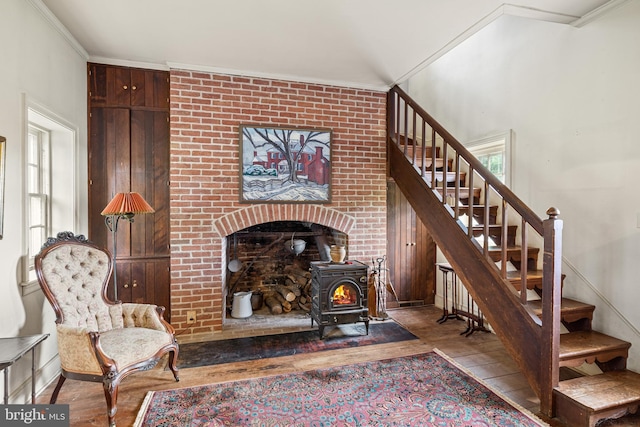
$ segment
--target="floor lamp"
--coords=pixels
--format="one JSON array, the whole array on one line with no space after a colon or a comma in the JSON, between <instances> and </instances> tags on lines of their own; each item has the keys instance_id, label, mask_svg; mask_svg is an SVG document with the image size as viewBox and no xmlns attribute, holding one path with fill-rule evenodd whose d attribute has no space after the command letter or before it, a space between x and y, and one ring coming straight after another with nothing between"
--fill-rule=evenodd
<instances>
[{"instance_id":1,"label":"floor lamp","mask_svg":"<svg viewBox=\"0 0 640 427\"><path fill-rule=\"evenodd\" d=\"M121 219L126 220L132 223L136 214L141 214L154 213L155 211L138 192L130 192L128 193L117 193L100 214L105 216L105 223L112 235L113 247L112 257L113 267L114 289L114 300L118 301L117 269L116 268L117 238L118 223Z\"/></svg>"}]
</instances>

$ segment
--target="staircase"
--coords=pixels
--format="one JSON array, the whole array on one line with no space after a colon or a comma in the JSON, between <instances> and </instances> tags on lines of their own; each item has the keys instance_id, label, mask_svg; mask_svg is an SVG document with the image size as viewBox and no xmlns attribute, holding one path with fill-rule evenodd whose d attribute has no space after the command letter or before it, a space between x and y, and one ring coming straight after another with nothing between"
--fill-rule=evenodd
<instances>
[{"instance_id":1,"label":"staircase","mask_svg":"<svg viewBox=\"0 0 640 427\"><path fill-rule=\"evenodd\" d=\"M562 297L561 248L562 223L555 208L547 210L548 219L543 220L488 171L451 135L396 85L388 94L388 151L389 173L423 222L429 229L435 241L539 397L542 417L559 421L570 427L593 426L600 420L620 417L637 411L640 404L640 375L625 368L630 343L592 330L593 305ZM574 369L585 364L596 364L602 373L587 376ZM510 264L516 267L516 272L506 267Z\"/></svg>"}]
</instances>

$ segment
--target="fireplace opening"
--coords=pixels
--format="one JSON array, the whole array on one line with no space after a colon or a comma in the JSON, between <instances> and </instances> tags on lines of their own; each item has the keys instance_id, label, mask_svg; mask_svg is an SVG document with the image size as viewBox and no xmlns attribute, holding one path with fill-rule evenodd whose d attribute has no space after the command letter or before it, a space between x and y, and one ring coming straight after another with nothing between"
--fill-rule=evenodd
<instances>
[{"instance_id":1,"label":"fireplace opening","mask_svg":"<svg viewBox=\"0 0 640 427\"><path fill-rule=\"evenodd\" d=\"M254 313L266 314L276 323L278 318L291 313L308 318L312 307L311 273L310 269L313 262L330 262L330 249L332 245L344 246L348 251L348 236L340 231L320 224L297 221L275 221L260 224L241 230L227 237L227 244L226 317L231 321L234 295L247 292L251 293L251 307Z\"/></svg>"}]
</instances>

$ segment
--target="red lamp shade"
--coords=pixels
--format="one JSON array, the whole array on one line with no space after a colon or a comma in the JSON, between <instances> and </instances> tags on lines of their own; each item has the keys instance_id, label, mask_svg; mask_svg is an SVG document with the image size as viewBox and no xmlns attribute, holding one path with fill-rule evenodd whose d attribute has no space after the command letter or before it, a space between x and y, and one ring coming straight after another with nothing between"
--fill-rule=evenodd
<instances>
[{"instance_id":1,"label":"red lamp shade","mask_svg":"<svg viewBox=\"0 0 640 427\"><path fill-rule=\"evenodd\" d=\"M117 193L101 213L101 215L109 215L138 214L154 213L155 211L138 192L131 192L129 193Z\"/></svg>"}]
</instances>

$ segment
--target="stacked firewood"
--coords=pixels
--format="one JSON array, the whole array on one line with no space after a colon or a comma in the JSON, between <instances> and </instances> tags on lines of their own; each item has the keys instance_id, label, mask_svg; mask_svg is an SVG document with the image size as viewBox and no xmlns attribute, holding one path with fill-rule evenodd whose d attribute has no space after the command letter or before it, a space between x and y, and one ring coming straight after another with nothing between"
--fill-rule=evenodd
<instances>
[{"instance_id":1,"label":"stacked firewood","mask_svg":"<svg viewBox=\"0 0 640 427\"><path fill-rule=\"evenodd\" d=\"M293 310L302 310L309 313L311 309L311 273L294 265L289 265L284 268L283 274L278 277L267 278L279 284L264 286L264 304L269 307L271 314L277 314L287 313Z\"/></svg>"}]
</instances>

